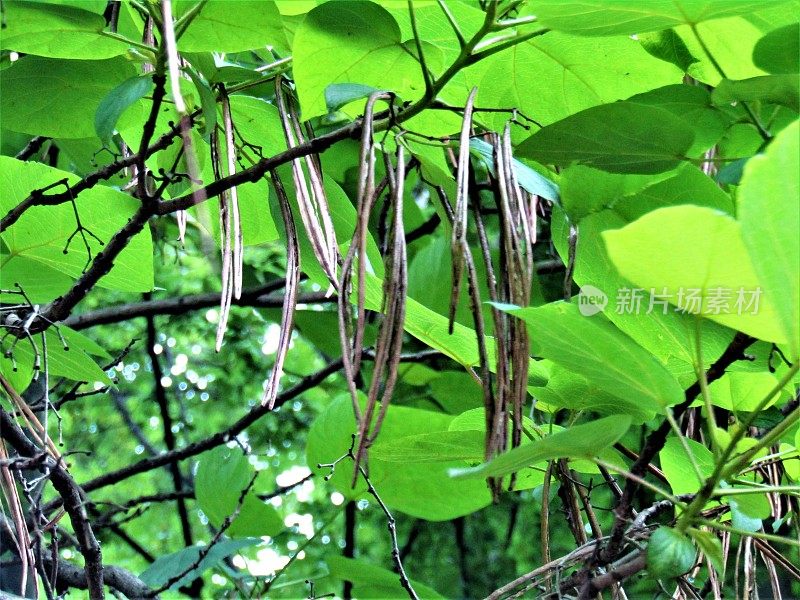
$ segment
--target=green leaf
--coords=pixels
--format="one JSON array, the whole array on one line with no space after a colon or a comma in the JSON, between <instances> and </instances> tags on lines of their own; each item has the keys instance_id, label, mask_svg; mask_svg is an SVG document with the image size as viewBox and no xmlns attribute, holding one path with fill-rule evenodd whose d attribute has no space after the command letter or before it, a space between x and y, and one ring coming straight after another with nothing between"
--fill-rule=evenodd
<instances>
[{"instance_id":1,"label":"green leaf","mask_svg":"<svg viewBox=\"0 0 800 600\"><path fill-rule=\"evenodd\" d=\"M609 256L622 275L644 290L652 290L670 303L692 314L697 314L765 340L784 343L787 337L777 318L775 307L780 300L772 291L761 284L753 269L752 263L744 244L740 224L728 216L704 207L687 205L657 209L621 229L602 232Z\"/></svg>"},{"instance_id":2,"label":"green leaf","mask_svg":"<svg viewBox=\"0 0 800 600\"><path fill-rule=\"evenodd\" d=\"M433 521L447 520L468 514L491 504L491 497L483 481L453 481L448 475L448 468L464 465L461 461L438 463L388 463L377 458L382 446L400 438L418 435L446 432L453 417L441 413L394 405L389 407L379 435L369 454L370 478L384 502L392 509L420 518ZM347 453L355 427L352 404L348 394L335 398L316 419L309 430L306 448L307 464L313 468L320 463L329 463ZM337 468L329 483L347 498L356 499L365 497L366 487L362 479L358 481L355 490L351 488L353 469L352 461L343 461ZM329 469L316 471L321 475L328 475Z\"/></svg>"},{"instance_id":3,"label":"green leaf","mask_svg":"<svg viewBox=\"0 0 800 600\"><path fill-rule=\"evenodd\" d=\"M214 94L208 85L193 68L187 66L186 70L195 86L200 97L203 119L203 123L200 134L206 141L216 126L217 119L216 98Z\"/></svg>"},{"instance_id":4,"label":"green leaf","mask_svg":"<svg viewBox=\"0 0 800 600\"><path fill-rule=\"evenodd\" d=\"M254 470L243 453L238 447L232 448L221 446L202 455L195 479L195 494L200 507L212 523L217 527L236 511L242 493L246 488L253 476ZM285 528L283 523L274 508L258 499L250 491L244 500L239 513L232 523L228 531L233 536L274 536Z\"/></svg>"},{"instance_id":5,"label":"green leaf","mask_svg":"<svg viewBox=\"0 0 800 600\"><path fill-rule=\"evenodd\" d=\"M273 0L263 0L237 1L235 6L224 0L207 0L178 42L178 49L187 52L223 52L230 53L273 46L283 49L288 49L281 16ZM176 16L180 16L183 11L197 3L193 0L176 3Z\"/></svg>"},{"instance_id":6,"label":"green leaf","mask_svg":"<svg viewBox=\"0 0 800 600\"><path fill-rule=\"evenodd\" d=\"M541 461L563 458L591 458L596 456L604 449L618 441L627 431L631 424L630 418L626 416L604 418L584 424L574 426L541 439L513 449L477 467L465 469L450 469L450 475L457 479L471 479L504 476L521 470Z\"/></svg>"},{"instance_id":7,"label":"green leaf","mask_svg":"<svg viewBox=\"0 0 800 600\"><path fill-rule=\"evenodd\" d=\"M153 87L152 77L144 75L131 78L123 82L113 89L101 102L95 115L95 131L101 140L108 141L113 133L116 123L124 111L134 103L144 97Z\"/></svg>"},{"instance_id":8,"label":"green leaf","mask_svg":"<svg viewBox=\"0 0 800 600\"><path fill-rule=\"evenodd\" d=\"M676 32L684 41L690 52L698 61L690 65L688 73L694 79L715 87L723 77L716 68L715 62L721 67L726 77L733 79L744 79L766 74L755 66L752 59L753 48L762 35L762 31L746 17L729 17L701 23L696 26L696 33L687 25L677 27ZM698 41L697 36L702 40L703 44ZM709 59L709 53L715 61Z\"/></svg>"},{"instance_id":9,"label":"green leaf","mask_svg":"<svg viewBox=\"0 0 800 600\"><path fill-rule=\"evenodd\" d=\"M355 83L394 91L405 98L415 96L424 89L419 64L401 43L399 27L390 13L383 8L371 2L344 0L334 4L324 3L308 13L295 34L293 46L294 71L303 119L326 114L325 91L331 83Z\"/></svg>"},{"instance_id":10,"label":"green leaf","mask_svg":"<svg viewBox=\"0 0 800 600\"><path fill-rule=\"evenodd\" d=\"M513 159L512 166L513 171L519 185L528 192L554 202L559 202L559 189L556 183L516 159ZM474 138L470 140L470 149L479 156L487 169L494 175L494 158L493 147L482 139Z\"/></svg>"},{"instance_id":11,"label":"green leaf","mask_svg":"<svg viewBox=\"0 0 800 600\"><path fill-rule=\"evenodd\" d=\"M690 539L684 534L670 527L662 526L657 529L650 538L647 548L647 571L655 578L673 578L688 572L694 564L697 553Z\"/></svg>"},{"instance_id":12,"label":"green leaf","mask_svg":"<svg viewBox=\"0 0 800 600\"><path fill-rule=\"evenodd\" d=\"M729 505L731 513L731 522L734 528L747 532L757 532L762 528L762 520L770 516L770 506L764 494L738 494L724 498ZM765 514L764 509L765 506L767 510Z\"/></svg>"},{"instance_id":13,"label":"green leaf","mask_svg":"<svg viewBox=\"0 0 800 600\"><path fill-rule=\"evenodd\" d=\"M104 36L100 33L106 25L103 15L76 7L47 3L14 1L4 3L3 30L0 47L22 53L55 58L82 59L105 59L124 54L129 46L124 42Z\"/></svg>"},{"instance_id":14,"label":"green leaf","mask_svg":"<svg viewBox=\"0 0 800 600\"><path fill-rule=\"evenodd\" d=\"M637 41L626 37L582 38L556 32L551 32L495 56L471 68L466 74L468 81L477 85L479 89L476 105L482 107L515 107L541 124L548 125L584 109L622 99L661 86L679 82L682 72L675 67L648 55ZM464 105L466 87L453 84L444 89L444 96L452 103ZM482 114L478 117L483 123L499 131L504 127L508 114Z\"/></svg>"},{"instance_id":15,"label":"green leaf","mask_svg":"<svg viewBox=\"0 0 800 600\"><path fill-rule=\"evenodd\" d=\"M662 108L630 102L619 102L587 109L542 129L523 142L518 148L518 154L538 161L544 164L568 165L575 162L616 173L657 173L675 168L691 147L694 140L694 132L683 121Z\"/></svg>"},{"instance_id":16,"label":"green leaf","mask_svg":"<svg viewBox=\"0 0 800 600\"><path fill-rule=\"evenodd\" d=\"M719 538L711 532L692 528L688 530L688 534L696 544L705 557L710 561L719 576L725 571L725 561L723 553L722 545Z\"/></svg>"},{"instance_id":17,"label":"green leaf","mask_svg":"<svg viewBox=\"0 0 800 600\"><path fill-rule=\"evenodd\" d=\"M771 74L797 74L800 69L800 23L792 23L769 32L756 43L753 52L753 62L759 68Z\"/></svg>"},{"instance_id":18,"label":"green leaf","mask_svg":"<svg viewBox=\"0 0 800 600\"><path fill-rule=\"evenodd\" d=\"M730 372L711 384L709 388L712 404L736 412L752 412L758 405L778 384L778 379L770 373L764 372ZM775 395L769 403L761 408L767 408L781 400L784 395L780 393Z\"/></svg>"},{"instance_id":19,"label":"green leaf","mask_svg":"<svg viewBox=\"0 0 800 600\"><path fill-rule=\"evenodd\" d=\"M17 365L18 371L14 372L12 359L5 357L5 351L9 350L13 341L11 336L2 341L2 358L0 358L0 372L11 381L15 388L21 391L26 388L35 374L33 367L38 354L40 368L42 372L46 367L51 377L64 377L73 381L80 382L109 384L110 379L93 358L77 345L65 348L56 332L51 329L45 333L47 354L45 363L44 348L39 335L33 337L33 342L36 346L36 353L27 338L20 340L15 347L12 356Z\"/></svg>"},{"instance_id":20,"label":"green leaf","mask_svg":"<svg viewBox=\"0 0 800 600\"><path fill-rule=\"evenodd\" d=\"M18 282L27 291L28 279L37 289L39 275L35 268L26 275L23 270L10 265L21 258L26 258L25 266L30 265L30 261L78 279L87 264L88 254L79 234L71 240L67 254L63 251L70 235L77 230L72 205L68 202L53 206L37 206L26 211L13 227L1 234L9 253L0 255L0 264L4 271L8 268L19 274ZM98 185L81 193L75 203L82 225L106 244L139 208L139 202L126 194L108 187ZM3 156L0 161L0 209L4 214L25 199L31 191L65 179L72 186L79 180L78 176L38 163L26 162ZM153 287L153 253L149 227L134 237L116 259L110 272L99 280L98 286L123 291L151 291ZM103 246L94 238L86 233L86 239L94 258ZM65 191L65 186L56 186L50 193Z\"/></svg>"},{"instance_id":21,"label":"green leaf","mask_svg":"<svg viewBox=\"0 0 800 600\"><path fill-rule=\"evenodd\" d=\"M326 559L331 576L343 581L351 581L354 585L353 592L360 598L384 599L406 597L406 592L400 583L399 574L362 560L333 555L329 555ZM428 586L412 580L412 586L421 599L429 598L435 600L446 598Z\"/></svg>"},{"instance_id":22,"label":"green leaf","mask_svg":"<svg viewBox=\"0 0 800 600\"><path fill-rule=\"evenodd\" d=\"M190 568L198 561L202 548L198 546L188 547L176 552L158 557L139 577L144 583L154 589L166 584L171 578L185 572L187 573L173 584L169 589L176 589L189 583L207 570L217 565L224 559L235 554L244 548L256 545L262 542L258 537L248 539L224 539L218 542L195 568Z\"/></svg>"},{"instance_id":23,"label":"green leaf","mask_svg":"<svg viewBox=\"0 0 800 600\"><path fill-rule=\"evenodd\" d=\"M506 308L507 312L525 321L531 336L532 354L547 358L567 369L583 376L603 391L624 399L624 403L639 402L642 411L658 411L681 402L684 397L681 387L671 374L652 355L629 338L601 315L583 316L575 304L558 302L535 308Z\"/></svg>"},{"instance_id":24,"label":"green leaf","mask_svg":"<svg viewBox=\"0 0 800 600\"><path fill-rule=\"evenodd\" d=\"M705 21L733 15L746 14L764 8L767 3L771 6L786 5L791 3L772 0L738 0L734 3L727 0L649 0L645 3L632 2L628 0L546 0L537 2L531 10L536 14L539 23L543 26L580 35L594 36L615 35L630 35L665 29L684 24L695 24Z\"/></svg>"},{"instance_id":25,"label":"green leaf","mask_svg":"<svg viewBox=\"0 0 800 600\"><path fill-rule=\"evenodd\" d=\"M135 75L134 65L122 58L92 61L86 60L63 60L26 56L16 61L10 68L0 71L0 84L4 92L0 98L0 122L3 128L30 134L64 138L85 138L95 136L94 117L101 102L113 88ZM136 121L144 113L138 104L126 111L126 117Z\"/></svg>"},{"instance_id":26,"label":"green leaf","mask_svg":"<svg viewBox=\"0 0 800 600\"><path fill-rule=\"evenodd\" d=\"M693 156L698 156L719 141L730 121L723 113L711 104L712 96L702 86L681 84L674 84L655 89L629 98L628 102L636 102L650 106L655 106L666 110L682 120L689 127L693 130L695 137L694 143L687 153Z\"/></svg>"},{"instance_id":27,"label":"green leaf","mask_svg":"<svg viewBox=\"0 0 800 600\"><path fill-rule=\"evenodd\" d=\"M549 379L544 387L530 386L528 389L537 401L537 409L555 412L560 409L579 411L589 411L602 415L626 414L630 416L635 424L643 423L655 417L658 412L654 406L642 402L637 398L623 397L609 393L584 377L555 364Z\"/></svg>"},{"instance_id":28,"label":"green leaf","mask_svg":"<svg viewBox=\"0 0 800 600\"><path fill-rule=\"evenodd\" d=\"M768 75L735 81L723 78L714 91L712 96L715 104L727 104L742 101L759 101L786 106L796 111L800 110L800 93L798 89L800 85L800 77L796 74L783 74L779 75Z\"/></svg>"},{"instance_id":29,"label":"green leaf","mask_svg":"<svg viewBox=\"0 0 800 600\"><path fill-rule=\"evenodd\" d=\"M348 104L357 100L365 99L378 89L374 87L355 83L333 83L325 88L324 95L328 112L334 112Z\"/></svg>"},{"instance_id":30,"label":"green leaf","mask_svg":"<svg viewBox=\"0 0 800 600\"><path fill-rule=\"evenodd\" d=\"M602 236L603 231L623 227L628 220L659 206L663 202L681 201L685 194L697 201L726 202L732 211L732 202L709 178L690 165L686 165L662 182L655 178L654 183L633 194L622 198L610 208L584 218L579 223L579 241L576 253L574 279L581 287L581 294L592 293L590 286L600 290L609 299L602 313L621 330L666 365L683 386L687 386L695 381L693 362L696 356L695 341L696 319L691 315L669 310L655 302L650 306L649 298L645 298L638 307L631 300L634 284L620 275L608 255ZM722 353L734 335L730 329L711 321L705 320L701 324L703 361L713 361ZM583 185L576 185L571 192L593 198L590 173L606 176L596 178L599 193L596 202L612 196L616 185L629 185L619 181L608 181L608 178L637 179L644 176L607 174L578 166L587 171ZM559 208L555 206L551 220L552 236L562 260L568 261L568 224ZM563 182L564 201L569 200L567 181ZM575 196L574 205L579 202L580 196ZM631 189L636 189L635 182L630 182Z\"/></svg>"},{"instance_id":31,"label":"green leaf","mask_svg":"<svg viewBox=\"0 0 800 600\"><path fill-rule=\"evenodd\" d=\"M763 154L750 159L745 168L740 191L740 202L739 206L742 238L765 293L774 304L784 337L788 342L792 360L800 359L800 282L797 277L800 272L800 243L796 229L788 225L800 223L800 206L796 200L800 195L800 187L797 166L800 162L798 151L798 140L800 128L797 121L781 132Z\"/></svg>"},{"instance_id":32,"label":"green leaf","mask_svg":"<svg viewBox=\"0 0 800 600\"><path fill-rule=\"evenodd\" d=\"M692 64L698 61L690 52L681 38L671 29L659 31L637 35L642 46L648 53L657 58L675 65L683 71L687 72Z\"/></svg>"},{"instance_id":33,"label":"green leaf","mask_svg":"<svg viewBox=\"0 0 800 600\"><path fill-rule=\"evenodd\" d=\"M484 431L466 430L464 431L447 431L415 435L396 439L378 446L371 452L370 456L386 462L401 463L413 462L418 463L431 463L460 461L481 461L484 453Z\"/></svg>"},{"instance_id":34,"label":"green leaf","mask_svg":"<svg viewBox=\"0 0 800 600\"><path fill-rule=\"evenodd\" d=\"M698 478L692 463L696 464L703 478L707 478L713 473L715 462L713 454L703 445L693 440L687 438L683 439L691 453L691 458L687 453L683 443L678 438L670 437L659 454L660 465L671 488L674 495L693 494L701 488L703 481Z\"/></svg>"}]
</instances>

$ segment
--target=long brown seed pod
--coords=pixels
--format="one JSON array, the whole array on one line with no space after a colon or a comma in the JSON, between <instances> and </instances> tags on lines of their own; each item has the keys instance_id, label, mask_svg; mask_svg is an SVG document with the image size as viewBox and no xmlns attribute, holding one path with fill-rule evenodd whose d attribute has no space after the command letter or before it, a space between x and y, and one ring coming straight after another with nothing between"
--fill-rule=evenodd
<instances>
[{"instance_id":1,"label":"long brown seed pod","mask_svg":"<svg viewBox=\"0 0 800 600\"><path fill-rule=\"evenodd\" d=\"M375 150L373 136L374 104L380 99L391 98L390 94L378 92L372 94L367 101L363 121L360 163L357 194L357 221L351 244L342 263L338 302L339 328L344 371L353 403L354 414L359 422L361 418L355 381L359 371L363 343L365 320L365 282L367 259L366 253L369 217L376 199L375 178ZM358 262L356 316L354 325L351 316L350 298L353 266L357 256Z\"/></svg>"},{"instance_id":2,"label":"long brown seed pod","mask_svg":"<svg viewBox=\"0 0 800 600\"><path fill-rule=\"evenodd\" d=\"M456 205L454 211L453 226L451 242L452 264L452 283L449 313L449 333L453 333L455 316L460 289L460 285L464 264L464 249L466 245L467 227L467 210L469 202L469 190L468 181L469 175L470 137L472 125L472 116L477 87L473 87L466 102L460 136L460 144L458 160L457 176Z\"/></svg>"},{"instance_id":3,"label":"long brown seed pod","mask_svg":"<svg viewBox=\"0 0 800 600\"><path fill-rule=\"evenodd\" d=\"M389 239L391 251L387 256L383 289L384 317L380 327L376 348L373 376L368 392L367 405L359 426L358 447L355 457L354 484L357 479L361 462L365 458L367 449L376 439L387 411L396 382L404 329L407 282L407 261L405 235L403 221L403 199L405 175L404 147L398 143L396 172L394 178L389 178L391 191L393 214ZM375 417L375 410L380 400L380 407Z\"/></svg>"},{"instance_id":4,"label":"long brown seed pod","mask_svg":"<svg viewBox=\"0 0 800 600\"><path fill-rule=\"evenodd\" d=\"M233 227L232 266L233 296L237 299L241 298L243 263L243 235L241 226L237 187L233 186L229 191L230 215L232 219ZM224 132L225 132L227 167L227 176L233 176L236 171L236 150L234 140L234 127L231 114L229 98L223 87L221 94Z\"/></svg>"},{"instance_id":5,"label":"long brown seed pod","mask_svg":"<svg viewBox=\"0 0 800 600\"><path fill-rule=\"evenodd\" d=\"M219 205L220 221L221 271L221 287L220 312L215 343L216 352L220 351L226 329L230 311L233 288L232 282L233 258L232 251L229 193L225 192L220 195ZM212 161L215 178L219 178L221 174L221 157L219 146L219 137L216 130L211 133L211 149Z\"/></svg>"},{"instance_id":6,"label":"long brown seed pod","mask_svg":"<svg viewBox=\"0 0 800 600\"><path fill-rule=\"evenodd\" d=\"M309 155L292 161L292 174L301 218L316 258L334 290L338 291L337 267L339 256L335 233L320 174L317 163ZM293 108L288 108L284 95L281 77L276 77L276 103L281 120L288 148L293 148L302 143L305 139ZM308 171L308 182L304 172ZM309 191L309 181L312 186Z\"/></svg>"},{"instance_id":7,"label":"long brown seed pod","mask_svg":"<svg viewBox=\"0 0 800 600\"><path fill-rule=\"evenodd\" d=\"M280 205L283 222L287 240L287 261L286 278L279 343L275 359L275 363L263 395L261 403L272 409L276 399L285 361L289 348L292 334L294 313L296 309L297 299L300 277L300 255L296 229L289 201L287 195L277 171L272 171L271 175Z\"/></svg>"},{"instance_id":8,"label":"long brown seed pod","mask_svg":"<svg viewBox=\"0 0 800 600\"><path fill-rule=\"evenodd\" d=\"M191 136L192 126L188 110L180 90L180 57L178 53L174 27L171 0L162 0L163 38L166 50L168 71L174 104L179 116L180 133L184 149L184 154L191 187L196 200L195 205L205 200L205 193L201 189L195 189L196 184L202 184ZM183 245L187 221L187 212L182 210L176 213L180 241Z\"/></svg>"}]
</instances>

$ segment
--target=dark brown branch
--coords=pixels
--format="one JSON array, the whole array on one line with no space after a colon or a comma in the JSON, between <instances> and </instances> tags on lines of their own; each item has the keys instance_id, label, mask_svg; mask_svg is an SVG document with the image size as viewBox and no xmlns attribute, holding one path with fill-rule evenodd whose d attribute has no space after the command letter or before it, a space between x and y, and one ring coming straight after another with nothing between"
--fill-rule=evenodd
<instances>
[{"instance_id":1,"label":"dark brown branch","mask_svg":"<svg viewBox=\"0 0 800 600\"><path fill-rule=\"evenodd\" d=\"M107 180L124 169L133 166L140 157L137 153L111 163L88 175L63 192L45 195L42 190L33 190L28 197L13 208L0 220L0 232L4 231L13 224L30 208L36 206L52 206L72 201L82 192L93 187L102 181ZM155 141L147 150L145 159L154 154L169 147L180 134L178 126L174 126ZM194 118L199 115L199 111L191 116Z\"/></svg>"},{"instance_id":2,"label":"dark brown branch","mask_svg":"<svg viewBox=\"0 0 800 600\"><path fill-rule=\"evenodd\" d=\"M609 564L617 558L623 546L627 525L632 515L634 497L640 485L632 479L628 479L621 498L615 510L615 520L609 542L604 549L600 550L581 572L585 582L589 578L593 566ZM650 463L665 445L667 437L671 429L666 419L660 426L649 435L637 459L631 467L629 472L638 477L644 476ZM744 350L756 340L742 332L737 334L722 354L706 373L706 381L710 383L722 377L729 366L743 357ZM700 382L696 382L685 390L685 400L672 409L674 417L677 421L701 392Z\"/></svg>"},{"instance_id":3,"label":"dark brown branch","mask_svg":"<svg viewBox=\"0 0 800 600\"><path fill-rule=\"evenodd\" d=\"M109 486L134 476L163 466L175 461L179 461L196 455L228 442L266 414L270 412L267 407L260 406L255 407L227 429L216 433L204 439L173 451L164 453L135 463L117 471L100 476L83 485L83 489L88 492ZM274 407L278 407L321 383L325 378L341 369L342 364L340 358L330 363L315 373L306 377L293 387L278 395Z\"/></svg>"},{"instance_id":4,"label":"dark brown branch","mask_svg":"<svg viewBox=\"0 0 800 600\"><path fill-rule=\"evenodd\" d=\"M130 598L152 598L156 597L147 585L131 572L116 566L107 566L102 569L103 579L108 587L121 593ZM85 570L63 560L59 560L57 566L57 581L58 587L62 586L77 589L87 589L87 580ZM48 571L53 569L52 557L43 553L42 557L44 564Z\"/></svg>"},{"instance_id":5,"label":"dark brown branch","mask_svg":"<svg viewBox=\"0 0 800 600\"><path fill-rule=\"evenodd\" d=\"M213 292L204 294L198 294L160 300L152 300L113 306L73 316L64 321L65 325L78 330L96 326L116 323L142 317L161 315L177 315L216 306L220 303L220 293ZM279 295L269 295L269 293L282 288L284 282L280 280L260 287L243 290L241 298L232 300L232 305L265 308L278 308L282 306L283 297ZM299 295L297 303L314 304L335 302L335 297L326 297L324 291Z\"/></svg>"},{"instance_id":6,"label":"dark brown branch","mask_svg":"<svg viewBox=\"0 0 800 600\"><path fill-rule=\"evenodd\" d=\"M25 161L32 157L37 152L41 149L43 145L49 138L45 136L36 136L32 138L20 152L16 154L15 158L19 160Z\"/></svg>"},{"instance_id":7,"label":"dark brown branch","mask_svg":"<svg viewBox=\"0 0 800 600\"><path fill-rule=\"evenodd\" d=\"M91 600L102 600L104 596L103 582L104 578L101 550L93 531L84 504L84 492L76 483L62 463L51 457L38 469L49 474L49 478L53 486L59 494L65 510L69 515L85 564L85 581ZM33 458L41 455L41 450L28 438L12 416L0 407L0 431L4 439L23 457Z\"/></svg>"}]
</instances>

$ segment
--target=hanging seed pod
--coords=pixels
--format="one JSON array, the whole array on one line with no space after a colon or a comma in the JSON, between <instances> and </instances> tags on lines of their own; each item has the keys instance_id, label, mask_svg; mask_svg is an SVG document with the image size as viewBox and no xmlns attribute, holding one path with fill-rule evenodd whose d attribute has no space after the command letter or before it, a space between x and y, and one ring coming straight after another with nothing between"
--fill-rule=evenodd
<instances>
[{"instance_id":1,"label":"hanging seed pod","mask_svg":"<svg viewBox=\"0 0 800 600\"><path fill-rule=\"evenodd\" d=\"M243 263L243 236L241 226L237 186L232 186L229 191L229 212L233 225L232 242L232 269L233 296L237 299L241 298ZM223 87L221 93L224 133L225 131L227 167L227 176L233 176L236 171L236 150L234 142L234 125L232 120L229 99Z\"/></svg>"},{"instance_id":2,"label":"hanging seed pod","mask_svg":"<svg viewBox=\"0 0 800 600\"><path fill-rule=\"evenodd\" d=\"M233 288L232 272L233 268L233 261L229 195L227 191L220 194L219 204L220 224L221 268L221 288L220 311L215 343L215 349L219 353L226 332L231 304ZM211 133L211 157L215 178L221 177L222 170L221 165L222 160L219 148L219 137L216 130Z\"/></svg>"},{"instance_id":3,"label":"hanging seed pod","mask_svg":"<svg viewBox=\"0 0 800 600\"><path fill-rule=\"evenodd\" d=\"M180 90L180 66L181 60L177 50L172 11L171 0L162 0L163 34L163 40L166 47L167 63L174 105L179 117L179 127L190 184L193 190L194 204L199 204L206 199L202 187L195 189L196 185L202 185L197 161L191 137L192 125L187 107ZM176 212L180 243L184 243L187 221L187 212L182 210Z\"/></svg>"},{"instance_id":4,"label":"hanging seed pod","mask_svg":"<svg viewBox=\"0 0 800 600\"><path fill-rule=\"evenodd\" d=\"M338 291L337 265L340 259L335 234L318 164L311 155L292 160L293 179L301 218L316 258L329 281L334 291ZM288 107L284 95L281 77L276 77L276 103L283 127L288 148L292 149L306 141L293 107ZM305 179L308 172L308 181Z\"/></svg>"},{"instance_id":5,"label":"hanging seed pod","mask_svg":"<svg viewBox=\"0 0 800 600\"><path fill-rule=\"evenodd\" d=\"M376 347L373 377L369 387L366 408L359 425L358 446L355 456L354 485L359 474L359 468L368 448L376 439L389 406L396 382L404 331L405 311L407 287L407 259L405 235L403 220L403 200L405 176L404 146L397 144L397 166L393 177L389 177L391 194L392 220L388 241L389 249L385 261L385 273L383 289L383 309L384 317L380 327Z\"/></svg>"},{"instance_id":6,"label":"hanging seed pod","mask_svg":"<svg viewBox=\"0 0 800 600\"><path fill-rule=\"evenodd\" d=\"M449 333L453 333L454 322L460 289L460 285L464 263L464 249L467 245L467 211L469 200L469 169L470 137L472 126L472 115L477 88L473 87L465 105L462 128L460 135L460 144L456 177L457 181L456 202L453 217L453 227L451 243L452 265L452 283L449 313Z\"/></svg>"},{"instance_id":7,"label":"hanging seed pod","mask_svg":"<svg viewBox=\"0 0 800 600\"><path fill-rule=\"evenodd\" d=\"M300 253L295 224L288 198L277 171L272 171L271 174L278 199L287 240L287 265L285 283L285 289L279 342L274 365L262 398L261 404L273 408L278 392L279 384L292 336L294 313L296 309L298 290L300 279Z\"/></svg>"},{"instance_id":8,"label":"hanging seed pod","mask_svg":"<svg viewBox=\"0 0 800 600\"><path fill-rule=\"evenodd\" d=\"M381 99L391 100L393 95L377 91L368 98L365 108L362 131L360 165L357 194L357 218L356 225L350 246L342 264L339 285L338 310L340 339L342 348L343 368L353 403L353 407L357 420L361 419L355 380L359 371L363 344L365 321L365 283L367 260L366 252L368 233L369 217L378 195L375 186L375 146L373 137L374 104ZM356 318L353 324L350 301L354 262L358 267L357 282Z\"/></svg>"}]
</instances>

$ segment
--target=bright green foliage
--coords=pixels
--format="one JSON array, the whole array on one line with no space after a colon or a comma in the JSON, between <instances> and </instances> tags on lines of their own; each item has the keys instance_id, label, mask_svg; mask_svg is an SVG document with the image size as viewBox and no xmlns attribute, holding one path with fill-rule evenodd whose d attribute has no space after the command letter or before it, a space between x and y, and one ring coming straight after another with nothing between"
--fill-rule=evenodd
<instances>
[{"instance_id":1,"label":"bright green foliage","mask_svg":"<svg viewBox=\"0 0 800 600\"><path fill-rule=\"evenodd\" d=\"M798 170L794 168L800 159L798 153L798 136L800 131L796 122L780 134L764 155L753 158L746 167L742 182L739 214L742 225L742 236L761 284L774 303L778 319L793 358L800 359L800 283L797 275L800 270L800 240L789 224L800 222L800 205L797 201L800 190Z\"/></svg>"},{"instance_id":2,"label":"bright green foliage","mask_svg":"<svg viewBox=\"0 0 800 600\"><path fill-rule=\"evenodd\" d=\"M65 61L28 55L0 73L3 91L0 107L0 122L3 128L22 133L65 138L81 138L95 135L95 114L102 101L113 88L136 74L133 64L122 58L114 58L105 60ZM130 112L131 122L139 122L144 112L137 104ZM30 89L36 89L36 94L28 93Z\"/></svg>"},{"instance_id":3,"label":"bright green foliage","mask_svg":"<svg viewBox=\"0 0 800 600\"><path fill-rule=\"evenodd\" d=\"M32 490L41 491L42 527L33 537L47 557L56 532L63 574L90 564L74 513L62 519L63 466L77 483L105 567L124 568L133 582L205 598L398 597L482 598L527 572L541 573L498 596L586 595L568 583L635 566L621 583L629 599L671 593L679 576L684 593L733 596L743 572L731 557L793 539L797 516L785 510L800 480L800 410L796 405L800 351L800 157L798 153L798 4L796 0L339 0L172 0L179 63L164 48L163 2L5 1L0 42L0 369L3 419L18 420L36 453L9 429L0 432L6 465L28 518ZM352 383L344 372L337 291L318 262L312 221L329 212L339 277L354 238L363 188L365 101L377 91L392 93L374 107L375 198L363 232L366 278L353 277L352 304L364 284L364 353ZM401 355L386 415L355 469L357 414L393 379L374 365L387 329L387 284L406 297L401 322L395 323ZM298 302L273 409L259 404L276 363L292 240L286 218L294 222L299 250ZM18 392L65 456L42 470L13 467L20 453L45 461L36 423L17 409ZM393 230L397 149L404 150L403 230ZM503 183L496 142L509 126L515 189ZM303 203L291 160L299 159L311 188L320 180L323 194ZM213 339L226 309L219 290L230 290L242 277L218 352ZM475 269L453 295L451 276L466 245ZM467 97L476 88L468 148L459 146ZM4 479L3 512L16 530L14 488ZM466 207L466 234L453 245L453 209ZM599 538L598 565L583 562L593 550L575 548ZM308 141L287 152L286 126ZM800 587L779 577L783 597L796 597ZM779 547L789 562L800 562L796 544ZM280 113L277 88L299 123ZM15 550L7 543L0 552L4 570ZM615 548L609 533L624 530L625 542ZM120 583L106 569L106 595ZM734 529L724 555L720 530ZM67 598L101 596L73 588ZM179 71L174 90L168 67Z\"/></svg>"},{"instance_id":4,"label":"bright green foliage","mask_svg":"<svg viewBox=\"0 0 800 600\"><path fill-rule=\"evenodd\" d=\"M630 426L630 418L621 417L608 417L558 432L514 449L478 467L453 471L452 475L457 478L481 478L502 476L516 472L540 462L560 458L594 458L605 448L613 444L623 436Z\"/></svg>"},{"instance_id":5,"label":"bright green foliage","mask_svg":"<svg viewBox=\"0 0 800 600\"><path fill-rule=\"evenodd\" d=\"M661 108L630 102L621 102L588 109L541 129L519 146L520 155L545 163L565 166L576 163L616 173L657 173L674 169L690 149L695 136L691 128L678 118Z\"/></svg>"}]
</instances>

